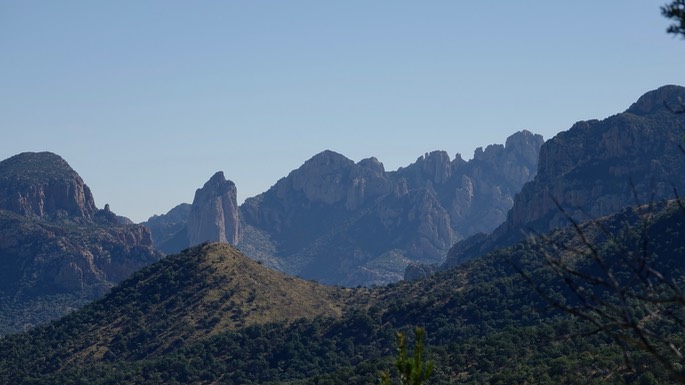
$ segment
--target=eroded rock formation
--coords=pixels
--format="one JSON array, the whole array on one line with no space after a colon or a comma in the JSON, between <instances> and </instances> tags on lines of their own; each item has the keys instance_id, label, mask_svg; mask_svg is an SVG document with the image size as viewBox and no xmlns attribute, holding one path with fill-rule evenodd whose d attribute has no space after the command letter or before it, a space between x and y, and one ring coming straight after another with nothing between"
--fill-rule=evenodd
<instances>
[{"instance_id":1,"label":"eroded rock formation","mask_svg":"<svg viewBox=\"0 0 685 385\"><path fill-rule=\"evenodd\" d=\"M237 190L234 183L225 179L223 172L217 172L202 188L197 190L188 216L187 227L188 244L192 246L205 242L220 242L234 245L238 242L240 223L237 201Z\"/></svg>"}]
</instances>

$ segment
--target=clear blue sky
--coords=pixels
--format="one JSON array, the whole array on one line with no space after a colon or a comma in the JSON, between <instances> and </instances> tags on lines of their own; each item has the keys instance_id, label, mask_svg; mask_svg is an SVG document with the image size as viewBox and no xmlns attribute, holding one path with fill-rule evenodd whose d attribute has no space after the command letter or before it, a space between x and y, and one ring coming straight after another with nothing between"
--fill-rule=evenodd
<instances>
[{"instance_id":1,"label":"clear blue sky","mask_svg":"<svg viewBox=\"0 0 685 385\"><path fill-rule=\"evenodd\" d=\"M667 0L485 1L97 1L0 1L0 159L25 151L52 151L64 157L92 189L98 208L109 202L113 211L139 222L192 199L195 191L218 169L237 184L240 201L264 191L316 153L329 148L357 161L375 155L389 171L408 164L426 152L438 149L470 159L476 147L503 142L512 132L527 129L549 138L582 119L601 118L623 111L644 92L666 84L685 84L685 42L664 33L669 23L658 10Z\"/></svg>"}]
</instances>

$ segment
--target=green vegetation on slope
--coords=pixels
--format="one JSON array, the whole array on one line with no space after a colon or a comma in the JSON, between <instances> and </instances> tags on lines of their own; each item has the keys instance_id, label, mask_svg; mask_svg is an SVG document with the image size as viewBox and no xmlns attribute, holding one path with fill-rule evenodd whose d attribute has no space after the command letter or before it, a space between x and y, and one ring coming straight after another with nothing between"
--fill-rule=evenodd
<instances>
[{"instance_id":1,"label":"green vegetation on slope","mask_svg":"<svg viewBox=\"0 0 685 385\"><path fill-rule=\"evenodd\" d=\"M73 177L77 175L64 159L57 155L49 152L41 152L37 153L22 153L4 160L0 162L0 183L6 183L10 181L14 184L19 184L19 186L28 185L30 186L42 183L46 183L52 180L62 180L66 177Z\"/></svg>"},{"instance_id":2,"label":"green vegetation on slope","mask_svg":"<svg viewBox=\"0 0 685 385\"><path fill-rule=\"evenodd\" d=\"M55 357L69 356L71 361L81 363L105 360L141 358L159 354L224 331L259 323L268 323L320 316L337 316L341 311L339 301L347 292L292 278L264 268L240 254L236 249L224 244L204 244L188 250L179 255L168 257L153 265L140 271L114 289L103 300L96 302L56 323L33 331L37 338L51 338L56 328L79 325L68 334L70 338L55 351Z\"/></svg>"},{"instance_id":3,"label":"green vegetation on slope","mask_svg":"<svg viewBox=\"0 0 685 385\"><path fill-rule=\"evenodd\" d=\"M333 312L308 315L309 319L250 317L259 314L244 298L234 303L242 309L236 320L230 300L210 293L225 292L228 284L209 271L226 271L226 279L240 279L229 274L231 267L213 269L214 263L222 267L220 253L208 257L218 246L208 245L168 258L136 275L103 300L46 327L36 329L27 334L9 336L0 343L0 383L27 384L76 383L105 384L375 384L379 372L391 367L395 349L395 331L410 333L418 325L427 329L425 355L436 364L430 384L534 383L539 384L578 384L669 383L668 375L649 354L634 351L631 359L637 371L626 367L622 351L602 335L579 336L588 330L585 324L551 307L532 289L518 272L521 267L535 278L538 288L551 297L573 302L572 293L545 264L542 254L550 244L524 242L420 281L400 283L374 289L340 290L313 285L307 288L312 298L325 298ZM678 275L685 257L682 212L675 211L657 216L651 240L659 262ZM622 231L627 223L634 225L636 217L629 212L603 219L603 228L612 230L627 244L635 241L635 232ZM573 232L565 231L553 235L555 241L573 242ZM607 246L607 261L624 257ZM262 290L271 290L267 281L255 285L255 297ZM173 301L180 301L172 313L160 311ZM592 268L579 258L577 267ZM602 232L596 232L593 239L602 242ZM267 272L255 264L254 274ZM293 278L293 286L309 284ZM209 312L215 306L226 311ZM249 279L239 280L242 288ZM169 271L166 282L160 278Z\"/></svg>"}]
</instances>

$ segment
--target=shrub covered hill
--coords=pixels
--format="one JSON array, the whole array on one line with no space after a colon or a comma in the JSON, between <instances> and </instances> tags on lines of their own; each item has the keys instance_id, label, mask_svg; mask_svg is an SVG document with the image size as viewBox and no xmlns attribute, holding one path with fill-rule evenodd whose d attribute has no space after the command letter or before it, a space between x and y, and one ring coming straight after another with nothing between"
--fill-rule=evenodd
<instances>
[{"instance_id":1,"label":"shrub covered hill","mask_svg":"<svg viewBox=\"0 0 685 385\"><path fill-rule=\"evenodd\" d=\"M561 244L570 245L563 258L584 274L593 275L595 269L583 255L584 249L577 232L570 229L553 233L544 241L527 240L423 279L373 288L348 289L328 287L271 271L224 244L203 244L168 257L136 273L103 298L53 323L0 339L0 384L376 384L379 371L392 367L396 331L409 331L418 324L427 328L427 357L436 363L431 384L585 384L670 383L668 374L648 353L631 352L631 366L626 366L622 351L600 334L587 333L589 325L549 306L538 291L551 298L560 298L570 305L577 301L566 285L545 263L545 257ZM651 208L630 209L583 226L580 231L603 255L603 261L612 266L626 258L625 249L615 245L641 245L646 237L652 257L649 265L673 276L681 276L685 255L685 210L671 201ZM685 335L679 327L670 340L679 345ZM519 268L535 278L533 287L522 278Z\"/></svg>"},{"instance_id":2,"label":"shrub covered hill","mask_svg":"<svg viewBox=\"0 0 685 385\"><path fill-rule=\"evenodd\" d=\"M102 210L97 209L90 190L77 173L59 156L48 152L19 154L0 162L0 335L25 330L30 327L59 317L95 299L102 297L107 290L140 268L158 260L161 254L153 249L150 234L147 229L111 212L107 206Z\"/></svg>"}]
</instances>

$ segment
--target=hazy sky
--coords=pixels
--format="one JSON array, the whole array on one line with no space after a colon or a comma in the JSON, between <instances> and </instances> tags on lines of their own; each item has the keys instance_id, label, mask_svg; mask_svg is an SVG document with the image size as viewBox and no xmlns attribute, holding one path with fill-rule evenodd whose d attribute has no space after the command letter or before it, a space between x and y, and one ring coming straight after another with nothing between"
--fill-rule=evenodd
<instances>
[{"instance_id":1,"label":"hazy sky","mask_svg":"<svg viewBox=\"0 0 685 385\"><path fill-rule=\"evenodd\" d=\"M503 142L512 133L526 128L549 138L580 120L605 117L623 111L643 93L665 84L685 84L685 42L664 33L669 23L658 10L667 0L483 1L227 1L0 1L0 160L25 151L53 151L66 159L92 189L98 208L109 202L113 211L139 221L193 199L194 191L219 170L236 183L240 201L264 191L315 154L329 148L357 161L375 155L390 171L409 164L426 152L438 149L470 159L476 147Z\"/></svg>"}]
</instances>

